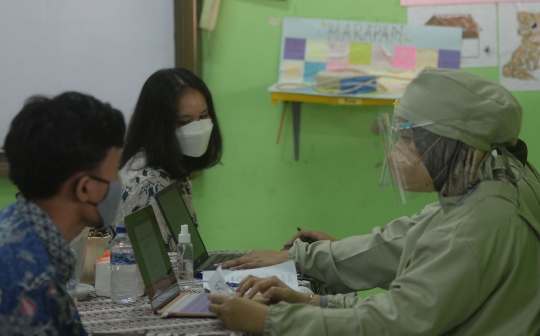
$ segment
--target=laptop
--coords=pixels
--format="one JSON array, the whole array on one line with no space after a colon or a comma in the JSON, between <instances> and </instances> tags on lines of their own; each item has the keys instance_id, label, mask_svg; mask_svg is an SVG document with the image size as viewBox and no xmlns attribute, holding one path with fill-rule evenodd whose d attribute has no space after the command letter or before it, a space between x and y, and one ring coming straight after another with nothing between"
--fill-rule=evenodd
<instances>
[{"instance_id":1,"label":"laptop","mask_svg":"<svg viewBox=\"0 0 540 336\"><path fill-rule=\"evenodd\" d=\"M244 254L217 253L209 255L197 229L181 194L179 183L173 183L158 192L155 196L156 201L166 223L173 234L173 238L176 243L181 229L181 224L187 224L194 250L194 278L202 278L202 271L207 270L215 270L214 265L223 262L241 257Z\"/></svg>"},{"instance_id":2,"label":"laptop","mask_svg":"<svg viewBox=\"0 0 540 336\"><path fill-rule=\"evenodd\" d=\"M154 313L168 316L215 317L208 309L209 301L206 293L193 293L181 292L179 287L156 220L155 214L151 206L147 206L125 217L124 221L147 292Z\"/></svg>"}]
</instances>

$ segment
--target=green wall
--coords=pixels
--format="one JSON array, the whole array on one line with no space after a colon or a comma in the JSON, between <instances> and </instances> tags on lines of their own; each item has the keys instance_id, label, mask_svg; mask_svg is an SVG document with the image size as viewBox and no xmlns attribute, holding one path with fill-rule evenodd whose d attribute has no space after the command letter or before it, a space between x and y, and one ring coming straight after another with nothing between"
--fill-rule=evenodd
<instances>
[{"instance_id":1,"label":"green wall","mask_svg":"<svg viewBox=\"0 0 540 336\"><path fill-rule=\"evenodd\" d=\"M391 190L378 186L383 157L379 137L369 132L377 112L392 112L390 107L363 106L359 107L304 104L302 116L300 161L294 162L291 111L287 112L280 144L275 144L283 105L271 106L270 95L265 89L277 80L280 47L281 27L269 24L269 19L287 16L406 23L406 9L399 6L397 0L289 0L282 2L263 0L222 0L216 30L204 37L204 78L213 94L224 135L224 149L223 164L203 172L194 181L194 199L202 234L209 249L277 249L296 232L296 227L324 231L339 238L369 232L374 225L382 225L399 216L412 214L420 210L425 203L436 200L435 195L428 195L403 207L397 207ZM538 92L516 92L516 96L524 108L524 124L521 137L529 144L530 160L540 167L540 154L535 144L540 140L537 130L540 121L538 110ZM16 189L5 179L0 179L0 207L13 202ZM498 68L469 69L490 79L498 81Z\"/></svg>"},{"instance_id":2,"label":"green wall","mask_svg":"<svg viewBox=\"0 0 540 336\"><path fill-rule=\"evenodd\" d=\"M194 200L203 237L209 249L277 249L296 232L296 227L324 231L339 238L370 232L373 226L382 225L399 216L412 214L437 197L432 194L403 207L396 207L392 191L378 186L383 157L379 137L369 132L378 112L392 112L390 107L354 106L336 106L317 104L303 104L300 161L294 162L291 111L287 112L280 144L275 144L283 104L271 105L270 94L264 89L277 81L280 47L281 25L271 25L268 20L285 16L406 23L406 9L399 6L399 0L289 0L282 2L263 0L222 0L216 30L203 38L203 77L212 92L224 134L224 149L223 164L203 172L194 182ZM522 138L532 147L540 138L536 130L540 120L535 102L538 92L515 93L525 110ZM498 67L470 69L470 71L498 81ZM533 149L530 153L530 160L540 166L540 153Z\"/></svg>"}]
</instances>

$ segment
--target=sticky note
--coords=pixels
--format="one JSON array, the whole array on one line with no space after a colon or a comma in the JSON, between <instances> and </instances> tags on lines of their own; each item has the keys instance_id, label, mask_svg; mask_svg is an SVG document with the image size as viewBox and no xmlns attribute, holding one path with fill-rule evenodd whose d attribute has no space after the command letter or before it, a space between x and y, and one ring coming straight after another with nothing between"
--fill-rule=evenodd
<instances>
[{"instance_id":1,"label":"sticky note","mask_svg":"<svg viewBox=\"0 0 540 336\"><path fill-rule=\"evenodd\" d=\"M372 45L367 43L353 43L355 42L351 43L350 42L349 61L350 64L364 65L368 65L371 63L371 59Z\"/></svg>"},{"instance_id":2,"label":"sticky note","mask_svg":"<svg viewBox=\"0 0 540 336\"><path fill-rule=\"evenodd\" d=\"M438 56L439 54L437 50L431 49L418 49L416 52L416 69L420 70L426 67L438 67Z\"/></svg>"},{"instance_id":3,"label":"sticky note","mask_svg":"<svg viewBox=\"0 0 540 336\"><path fill-rule=\"evenodd\" d=\"M285 38L284 59L304 60L305 54L306 43L306 39L292 38Z\"/></svg>"},{"instance_id":4,"label":"sticky note","mask_svg":"<svg viewBox=\"0 0 540 336\"><path fill-rule=\"evenodd\" d=\"M305 62L304 71L304 82L309 83L311 82L313 78L319 71L326 70L326 63L320 62Z\"/></svg>"},{"instance_id":5,"label":"sticky note","mask_svg":"<svg viewBox=\"0 0 540 336\"><path fill-rule=\"evenodd\" d=\"M308 61L321 62L325 62L326 60L328 48L328 42L323 40L319 40L307 39L306 44L306 49L305 60Z\"/></svg>"},{"instance_id":6,"label":"sticky note","mask_svg":"<svg viewBox=\"0 0 540 336\"><path fill-rule=\"evenodd\" d=\"M282 60L280 68L280 72L279 81L281 83L302 83L304 76L304 61L296 61Z\"/></svg>"},{"instance_id":7,"label":"sticky note","mask_svg":"<svg viewBox=\"0 0 540 336\"><path fill-rule=\"evenodd\" d=\"M340 63L328 62L326 66L326 69L329 70L338 70L345 69L349 68L349 64L347 63Z\"/></svg>"},{"instance_id":8,"label":"sticky note","mask_svg":"<svg viewBox=\"0 0 540 336\"><path fill-rule=\"evenodd\" d=\"M416 48L409 46L394 46L394 52L393 67L396 68L410 69L414 69L416 64Z\"/></svg>"},{"instance_id":9,"label":"sticky note","mask_svg":"<svg viewBox=\"0 0 540 336\"><path fill-rule=\"evenodd\" d=\"M329 43L328 48L328 54L327 58L328 62L333 63L349 63L349 57L350 43L341 41L334 41Z\"/></svg>"},{"instance_id":10,"label":"sticky note","mask_svg":"<svg viewBox=\"0 0 540 336\"><path fill-rule=\"evenodd\" d=\"M440 51L439 49L438 63L438 68L459 69L460 67L460 51L456 50L446 50L441 49Z\"/></svg>"}]
</instances>

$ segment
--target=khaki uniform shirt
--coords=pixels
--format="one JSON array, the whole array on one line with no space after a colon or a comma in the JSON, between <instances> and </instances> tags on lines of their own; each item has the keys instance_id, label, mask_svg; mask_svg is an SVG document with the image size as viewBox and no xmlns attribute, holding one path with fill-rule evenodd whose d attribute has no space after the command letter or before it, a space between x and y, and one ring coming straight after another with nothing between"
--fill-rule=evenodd
<instances>
[{"instance_id":1,"label":"khaki uniform shirt","mask_svg":"<svg viewBox=\"0 0 540 336\"><path fill-rule=\"evenodd\" d=\"M347 291L389 283L389 291L366 298L348 298L342 295L328 296L328 309L296 304L281 303L270 307L265 322L264 335L441 335L533 335L540 332L540 240L538 234L540 226L535 220L515 187L500 181L484 181L467 197L441 198L439 203L429 205L419 214L410 218L401 218L391 223L386 230L376 229L372 236L354 237L333 243L323 241L308 245L297 240L291 252L297 263L302 263L302 269L313 271L334 288ZM384 249L385 241L402 240L402 248ZM373 274L368 274L369 270L362 262L371 263L377 267ZM397 267L379 264L393 259ZM362 243L359 250L358 239L367 240Z\"/></svg>"}]
</instances>

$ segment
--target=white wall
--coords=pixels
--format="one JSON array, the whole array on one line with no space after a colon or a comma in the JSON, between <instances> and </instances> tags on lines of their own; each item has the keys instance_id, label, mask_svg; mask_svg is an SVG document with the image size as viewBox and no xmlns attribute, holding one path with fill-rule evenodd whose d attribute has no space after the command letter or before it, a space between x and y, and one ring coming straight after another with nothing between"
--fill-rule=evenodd
<instances>
[{"instance_id":1,"label":"white wall","mask_svg":"<svg viewBox=\"0 0 540 336\"><path fill-rule=\"evenodd\" d=\"M103 101L109 102L124 113L128 122L142 86L147 77L158 69L174 66L174 25L173 0L0 0L0 150L3 145L11 120L19 111L28 97L35 94L51 96L70 90L88 93Z\"/></svg>"}]
</instances>

